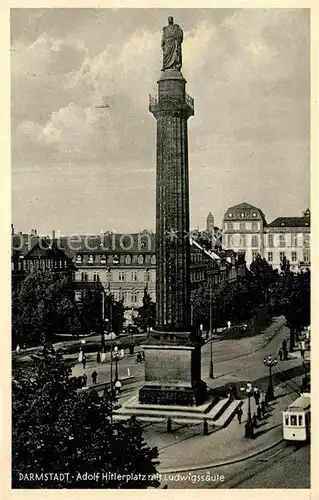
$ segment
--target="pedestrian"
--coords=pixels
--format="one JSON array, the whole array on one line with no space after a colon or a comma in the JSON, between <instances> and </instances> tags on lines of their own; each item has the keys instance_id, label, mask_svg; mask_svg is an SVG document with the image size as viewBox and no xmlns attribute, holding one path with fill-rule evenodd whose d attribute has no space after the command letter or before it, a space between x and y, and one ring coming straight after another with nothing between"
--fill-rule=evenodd
<instances>
[{"instance_id":1,"label":"pedestrian","mask_svg":"<svg viewBox=\"0 0 319 500\"><path fill-rule=\"evenodd\" d=\"M283 351L281 347L278 352L278 355L281 362L283 358Z\"/></svg>"},{"instance_id":2,"label":"pedestrian","mask_svg":"<svg viewBox=\"0 0 319 500\"><path fill-rule=\"evenodd\" d=\"M119 394L121 390L122 385L120 381L121 380L117 380L115 383L115 391L116 395L120 395Z\"/></svg>"},{"instance_id":3,"label":"pedestrian","mask_svg":"<svg viewBox=\"0 0 319 500\"><path fill-rule=\"evenodd\" d=\"M95 384L96 384L97 380L97 372L94 370L92 373L91 378L92 376L92 383Z\"/></svg>"},{"instance_id":4,"label":"pedestrian","mask_svg":"<svg viewBox=\"0 0 319 500\"><path fill-rule=\"evenodd\" d=\"M305 342L303 339L300 343L300 351L302 359L304 359L305 349Z\"/></svg>"},{"instance_id":5,"label":"pedestrian","mask_svg":"<svg viewBox=\"0 0 319 500\"><path fill-rule=\"evenodd\" d=\"M227 324L227 328L230 329L231 325L231 321L228 321Z\"/></svg>"},{"instance_id":6,"label":"pedestrian","mask_svg":"<svg viewBox=\"0 0 319 500\"><path fill-rule=\"evenodd\" d=\"M257 419L260 420L262 419L262 413L261 408L258 404L257 411Z\"/></svg>"},{"instance_id":7,"label":"pedestrian","mask_svg":"<svg viewBox=\"0 0 319 500\"><path fill-rule=\"evenodd\" d=\"M257 428L258 424L257 423L257 416L255 412L254 413L252 419L252 421L253 427Z\"/></svg>"},{"instance_id":8,"label":"pedestrian","mask_svg":"<svg viewBox=\"0 0 319 500\"><path fill-rule=\"evenodd\" d=\"M86 365L86 358L84 355L82 361L83 369L85 369Z\"/></svg>"},{"instance_id":9,"label":"pedestrian","mask_svg":"<svg viewBox=\"0 0 319 500\"><path fill-rule=\"evenodd\" d=\"M79 351L78 358L78 362L81 363L82 363L83 359L83 353L82 346Z\"/></svg>"},{"instance_id":10,"label":"pedestrian","mask_svg":"<svg viewBox=\"0 0 319 500\"><path fill-rule=\"evenodd\" d=\"M16 354L18 355L20 351L20 346L21 345L17 344L16 349Z\"/></svg>"},{"instance_id":11,"label":"pedestrian","mask_svg":"<svg viewBox=\"0 0 319 500\"><path fill-rule=\"evenodd\" d=\"M239 424L241 424L242 417L243 415L243 411L241 407L239 407L237 411L237 416Z\"/></svg>"},{"instance_id":12,"label":"pedestrian","mask_svg":"<svg viewBox=\"0 0 319 500\"><path fill-rule=\"evenodd\" d=\"M260 397L260 393L258 389L255 389L254 392L254 397L256 405L257 406L259 405Z\"/></svg>"},{"instance_id":13,"label":"pedestrian","mask_svg":"<svg viewBox=\"0 0 319 500\"><path fill-rule=\"evenodd\" d=\"M83 376L83 386L85 387L87 384L87 376L85 373Z\"/></svg>"},{"instance_id":14,"label":"pedestrian","mask_svg":"<svg viewBox=\"0 0 319 500\"><path fill-rule=\"evenodd\" d=\"M97 362L100 363L101 361L101 353L99 350L97 353Z\"/></svg>"}]
</instances>

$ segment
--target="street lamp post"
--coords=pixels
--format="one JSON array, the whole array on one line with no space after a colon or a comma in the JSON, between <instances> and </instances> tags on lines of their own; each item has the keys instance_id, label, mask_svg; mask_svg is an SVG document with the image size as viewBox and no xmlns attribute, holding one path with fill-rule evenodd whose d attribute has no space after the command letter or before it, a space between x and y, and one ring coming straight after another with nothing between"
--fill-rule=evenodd
<instances>
[{"instance_id":1,"label":"street lamp post","mask_svg":"<svg viewBox=\"0 0 319 500\"><path fill-rule=\"evenodd\" d=\"M265 366L269 367L269 382L267 390L267 400L271 402L274 398L274 390L272 378L272 369L277 363L277 359L272 357L272 355L269 355L268 358L266 356L263 361Z\"/></svg>"},{"instance_id":2,"label":"street lamp post","mask_svg":"<svg viewBox=\"0 0 319 500\"><path fill-rule=\"evenodd\" d=\"M251 414L251 397L253 396L253 392L254 390L252 385L249 381L245 387L241 387L240 390L246 394L248 398L248 412L247 421L245 425L245 437L253 437L254 435L254 429Z\"/></svg>"},{"instance_id":3,"label":"street lamp post","mask_svg":"<svg viewBox=\"0 0 319 500\"><path fill-rule=\"evenodd\" d=\"M117 382L119 380L118 373L118 364L121 359L122 359L122 355L121 354L118 350L117 345L114 349L114 351L113 358L115 362L115 381L113 382Z\"/></svg>"}]
</instances>

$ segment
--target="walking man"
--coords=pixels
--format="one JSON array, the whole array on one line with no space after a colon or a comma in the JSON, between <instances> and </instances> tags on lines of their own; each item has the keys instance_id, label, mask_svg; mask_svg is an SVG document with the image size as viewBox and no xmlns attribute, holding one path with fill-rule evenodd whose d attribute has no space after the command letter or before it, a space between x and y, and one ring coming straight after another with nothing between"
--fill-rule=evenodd
<instances>
[{"instance_id":1,"label":"walking man","mask_svg":"<svg viewBox=\"0 0 319 500\"><path fill-rule=\"evenodd\" d=\"M85 369L86 365L86 358L84 355L82 361L83 369Z\"/></svg>"},{"instance_id":2,"label":"walking man","mask_svg":"<svg viewBox=\"0 0 319 500\"><path fill-rule=\"evenodd\" d=\"M258 389L255 389L254 392L254 397L256 405L257 406L259 405L260 397L260 393Z\"/></svg>"},{"instance_id":3,"label":"walking man","mask_svg":"<svg viewBox=\"0 0 319 500\"><path fill-rule=\"evenodd\" d=\"M283 352L282 348L280 348L278 353L280 361L282 361L283 357Z\"/></svg>"},{"instance_id":4,"label":"walking man","mask_svg":"<svg viewBox=\"0 0 319 500\"><path fill-rule=\"evenodd\" d=\"M92 376L92 383L95 384L96 384L97 380L97 372L94 370L92 373L91 378Z\"/></svg>"}]
</instances>

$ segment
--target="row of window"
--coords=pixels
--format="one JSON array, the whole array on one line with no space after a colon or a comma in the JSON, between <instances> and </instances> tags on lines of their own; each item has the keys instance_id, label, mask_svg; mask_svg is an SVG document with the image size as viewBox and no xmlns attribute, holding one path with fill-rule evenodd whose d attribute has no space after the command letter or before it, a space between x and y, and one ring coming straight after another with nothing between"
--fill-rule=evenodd
<instances>
[{"instance_id":1,"label":"row of window","mask_svg":"<svg viewBox=\"0 0 319 500\"><path fill-rule=\"evenodd\" d=\"M254 247L259 247L259 236L257 235L252 235L251 240L251 246ZM247 241L248 241L247 235L240 235L240 237L239 246L244 247L248 246L247 245ZM233 235L229 235L228 233L227 238L227 246L228 248L232 248L234 245L234 240Z\"/></svg>"},{"instance_id":2,"label":"row of window","mask_svg":"<svg viewBox=\"0 0 319 500\"><path fill-rule=\"evenodd\" d=\"M289 242L291 247L298 247L299 242L300 240L300 236L303 236L303 245L306 249L310 247L310 234L308 233L301 235L297 233L293 233L289 235L285 234L279 234L279 247L283 248L289 246ZM270 247L274 247L274 234L269 233L271 234L268 234L268 246Z\"/></svg>"},{"instance_id":3,"label":"row of window","mask_svg":"<svg viewBox=\"0 0 319 500\"><path fill-rule=\"evenodd\" d=\"M137 281L141 281L137 278L140 276L137 271L119 271L115 273L108 272L106 276L106 281L117 281L126 282L130 281L132 282ZM144 271L144 282L151 281L151 273L148 271ZM93 277L93 281L96 282L101 281L100 272L94 272ZM89 281L87 272L81 272L81 281Z\"/></svg>"},{"instance_id":4,"label":"row of window","mask_svg":"<svg viewBox=\"0 0 319 500\"><path fill-rule=\"evenodd\" d=\"M242 222L238 223L228 222L226 225L226 229L230 230L239 229L240 231L251 230L255 231L259 230L259 222L255 222L249 223Z\"/></svg>"},{"instance_id":5,"label":"row of window","mask_svg":"<svg viewBox=\"0 0 319 500\"><path fill-rule=\"evenodd\" d=\"M123 300L125 306L132 305L141 305L142 303L143 298L144 294L144 290L134 290L136 289L128 290L122 290L120 289L112 291L115 300L120 301L118 300ZM82 292L80 291L76 291L76 300L79 301L82 299ZM154 297L152 297L153 301Z\"/></svg>"},{"instance_id":6,"label":"row of window","mask_svg":"<svg viewBox=\"0 0 319 500\"><path fill-rule=\"evenodd\" d=\"M25 260L21 260L16 263L13 260L12 265L12 270L27 271L40 270L59 269L63 269L68 267L68 262L65 260L41 259L34 259L30 260L29 259Z\"/></svg>"},{"instance_id":7,"label":"row of window","mask_svg":"<svg viewBox=\"0 0 319 500\"><path fill-rule=\"evenodd\" d=\"M293 251L292 251L290 256L288 252L280 252L279 254L280 262L281 262L286 258L289 260L293 263L297 262L298 258L297 257L297 252ZM303 254L303 262L308 263L310 263L310 252L308 251L304 251ZM273 262L273 258L274 258L273 252L268 252L267 257L268 262L271 263ZM255 255L253 254L255 253L253 250L252 255L252 259L256 258L257 251Z\"/></svg>"},{"instance_id":8,"label":"row of window","mask_svg":"<svg viewBox=\"0 0 319 500\"><path fill-rule=\"evenodd\" d=\"M104 265L108 264L111 265L118 265L120 262L129 265L137 263L137 264L142 265L146 264L155 265L156 263L156 259L155 255L149 256L150 255L145 256L141 255L132 257L131 255L122 256L120 257L116 255L111 256L104 256L106 255L99 256L90 254L88 257L86 262L91 265L96 264ZM75 260L76 264L81 264L85 262L84 255L78 254Z\"/></svg>"},{"instance_id":9,"label":"row of window","mask_svg":"<svg viewBox=\"0 0 319 500\"><path fill-rule=\"evenodd\" d=\"M299 240L302 235L298 235L297 233L290 234L290 247L298 247ZM288 234L279 234L279 248L286 248L288 245ZM251 247L259 247L260 241L259 235L251 235ZM239 246L246 247L249 240L247 235L241 233L240 238ZM308 234L303 234L303 248L310 248L310 234L306 233ZM231 249L234 245L234 235L228 233L227 238L227 247ZM268 247L273 248L274 246L274 234L268 234Z\"/></svg>"}]
</instances>

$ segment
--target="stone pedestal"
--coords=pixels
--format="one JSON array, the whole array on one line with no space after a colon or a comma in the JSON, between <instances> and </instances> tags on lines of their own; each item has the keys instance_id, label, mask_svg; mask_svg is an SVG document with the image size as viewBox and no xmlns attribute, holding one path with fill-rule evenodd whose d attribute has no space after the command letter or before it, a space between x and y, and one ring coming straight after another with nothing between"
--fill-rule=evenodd
<instances>
[{"instance_id":1,"label":"stone pedestal","mask_svg":"<svg viewBox=\"0 0 319 500\"><path fill-rule=\"evenodd\" d=\"M167 344L154 343L154 345L147 345L143 346L145 357L145 383L139 393L139 403L152 404L195 406L203 403L206 399L206 384L200 379L200 344L179 345L171 343Z\"/></svg>"}]
</instances>

